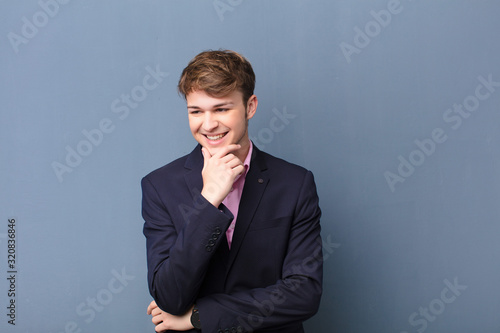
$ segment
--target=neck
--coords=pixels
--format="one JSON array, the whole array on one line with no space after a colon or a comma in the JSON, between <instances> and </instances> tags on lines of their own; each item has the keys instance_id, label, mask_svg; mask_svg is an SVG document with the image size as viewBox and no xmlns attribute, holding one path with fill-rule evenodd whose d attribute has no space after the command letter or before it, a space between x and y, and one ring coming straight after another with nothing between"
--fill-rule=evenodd
<instances>
[{"instance_id":1,"label":"neck","mask_svg":"<svg viewBox=\"0 0 500 333\"><path fill-rule=\"evenodd\" d=\"M240 142L241 148L237 151L233 153L236 155L243 163L249 151L250 147L250 141L248 137L242 142Z\"/></svg>"}]
</instances>

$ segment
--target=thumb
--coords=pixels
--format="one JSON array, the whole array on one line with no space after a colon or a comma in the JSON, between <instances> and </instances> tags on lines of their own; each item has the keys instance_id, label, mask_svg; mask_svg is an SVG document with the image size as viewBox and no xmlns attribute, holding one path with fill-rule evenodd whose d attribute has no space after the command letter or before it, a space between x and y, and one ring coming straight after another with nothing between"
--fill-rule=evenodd
<instances>
[{"instance_id":1,"label":"thumb","mask_svg":"<svg viewBox=\"0 0 500 333\"><path fill-rule=\"evenodd\" d=\"M202 154L204 158L204 168L207 165L208 161L211 157L211 155L207 149L203 147L201 150L202 152Z\"/></svg>"}]
</instances>

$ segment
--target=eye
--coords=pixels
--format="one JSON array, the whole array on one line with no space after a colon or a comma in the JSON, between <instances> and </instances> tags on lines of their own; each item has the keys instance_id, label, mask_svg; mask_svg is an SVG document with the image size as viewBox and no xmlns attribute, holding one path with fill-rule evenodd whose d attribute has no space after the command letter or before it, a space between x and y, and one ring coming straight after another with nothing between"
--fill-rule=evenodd
<instances>
[{"instance_id":1,"label":"eye","mask_svg":"<svg viewBox=\"0 0 500 333\"><path fill-rule=\"evenodd\" d=\"M189 111L189 114L192 115L197 115L201 113L201 111L199 110L193 110Z\"/></svg>"},{"instance_id":2,"label":"eye","mask_svg":"<svg viewBox=\"0 0 500 333\"><path fill-rule=\"evenodd\" d=\"M229 110L226 108L219 108L215 110L217 111L215 112L225 112Z\"/></svg>"}]
</instances>

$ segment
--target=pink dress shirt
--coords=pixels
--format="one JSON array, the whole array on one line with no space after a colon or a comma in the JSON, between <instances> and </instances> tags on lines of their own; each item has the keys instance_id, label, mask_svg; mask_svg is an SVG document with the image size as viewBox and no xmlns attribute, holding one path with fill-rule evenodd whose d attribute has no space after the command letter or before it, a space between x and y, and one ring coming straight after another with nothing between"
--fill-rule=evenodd
<instances>
[{"instance_id":1,"label":"pink dress shirt","mask_svg":"<svg viewBox=\"0 0 500 333\"><path fill-rule=\"evenodd\" d=\"M226 197L222 202L231 212L233 214L234 218L231 223L226 232L227 239L229 248L231 248L232 239L234 232L235 225L237 218L239 207L246 176L250 167L250 163L253 147L251 140L250 145L248 153L243 163L245 169L244 173L238 176L235 180L232 188L229 193Z\"/></svg>"}]
</instances>

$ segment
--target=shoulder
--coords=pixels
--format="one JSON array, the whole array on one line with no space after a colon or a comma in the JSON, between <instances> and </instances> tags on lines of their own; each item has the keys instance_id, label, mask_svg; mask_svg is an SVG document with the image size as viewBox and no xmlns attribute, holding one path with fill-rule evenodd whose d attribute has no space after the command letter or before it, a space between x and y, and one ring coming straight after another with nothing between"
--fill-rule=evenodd
<instances>
[{"instance_id":1,"label":"shoulder","mask_svg":"<svg viewBox=\"0 0 500 333\"><path fill-rule=\"evenodd\" d=\"M259 167L264 168L273 179L279 179L285 181L289 184L302 184L305 180L305 178L309 178L313 179L311 171L301 166L287 161L281 158L272 155L263 151L257 150L257 153L255 157L255 167Z\"/></svg>"},{"instance_id":2,"label":"shoulder","mask_svg":"<svg viewBox=\"0 0 500 333\"><path fill-rule=\"evenodd\" d=\"M186 160L189 155L185 155L159 168L152 171L144 177L147 178L152 178L165 176L174 173L178 172L183 169Z\"/></svg>"},{"instance_id":3,"label":"shoulder","mask_svg":"<svg viewBox=\"0 0 500 333\"><path fill-rule=\"evenodd\" d=\"M257 164L259 160L263 161L270 171L275 172L279 172L285 170L290 173L295 174L304 174L308 172L308 170L301 166L287 161L283 159L262 151L261 150L257 150L256 158Z\"/></svg>"},{"instance_id":4,"label":"shoulder","mask_svg":"<svg viewBox=\"0 0 500 333\"><path fill-rule=\"evenodd\" d=\"M163 183L182 178L182 176L186 171L186 165L188 161L192 155L196 154L196 147L192 152L188 154L178 158L161 167L157 169L152 171L143 178L143 181L148 180L153 183L159 182L159 181Z\"/></svg>"}]
</instances>

